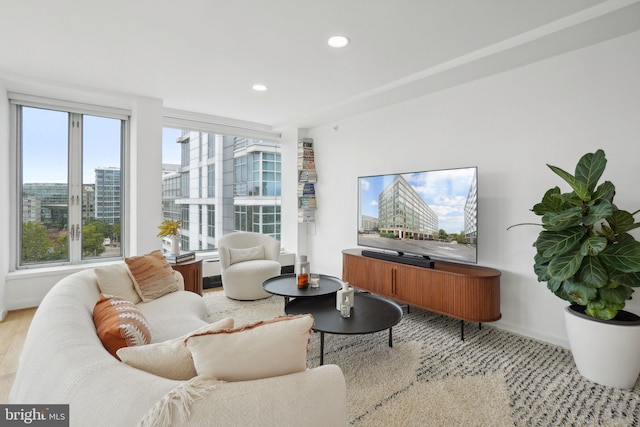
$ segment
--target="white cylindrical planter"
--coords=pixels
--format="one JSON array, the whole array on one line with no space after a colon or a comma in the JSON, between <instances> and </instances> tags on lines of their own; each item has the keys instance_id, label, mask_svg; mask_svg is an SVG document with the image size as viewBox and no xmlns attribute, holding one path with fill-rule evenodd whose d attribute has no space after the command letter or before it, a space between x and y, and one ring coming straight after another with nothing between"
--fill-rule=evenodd
<instances>
[{"instance_id":1,"label":"white cylindrical planter","mask_svg":"<svg viewBox=\"0 0 640 427\"><path fill-rule=\"evenodd\" d=\"M171 255L179 255L180 253L179 240L179 236L177 235L172 235L171 238Z\"/></svg>"},{"instance_id":2,"label":"white cylindrical planter","mask_svg":"<svg viewBox=\"0 0 640 427\"><path fill-rule=\"evenodd\" d=\"M623 389L633 388L640 374L640 320L626 322L622 321L605 321L593 318L566 307L565 312L565 320L567 332L573 357L580 374L586 378L601 385Z\"/></svg>"}]
</instances>

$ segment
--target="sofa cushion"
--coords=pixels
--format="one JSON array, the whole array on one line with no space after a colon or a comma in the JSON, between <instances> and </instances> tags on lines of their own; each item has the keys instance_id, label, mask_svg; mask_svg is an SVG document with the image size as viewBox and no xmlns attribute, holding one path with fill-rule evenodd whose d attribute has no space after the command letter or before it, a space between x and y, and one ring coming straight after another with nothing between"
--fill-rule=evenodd
<instances>
[{"instance_id":1,"label":"sofa cushion","mask_svg":"<svg viewBox=\"0 0 640 427\"><path fill-rule=\"evenodd\" d=\"M159 250L157 250L145 255L125 258L128 269L136 290L144 302L150 301L172 292L179 290L178 283L173 273L173 269Z\"/></svg>"},{"instance_id":2,"label":"sofa cushion","mask_svg":"<svg viewBox=\"0 0 640 427\"><path fill-rule=\"evenodd\" d=\"M102 267L97 267L94 269L97 279L99 289L102 294L114 295L131 302L136 303L140 302L141 298L135 289L134 284L131 278L126 264L120 261L119 263Z\"/></svg>"},{"instance_id":3,"label":"sofa cushion","mask_svg":"<svg viewBox=\"0 0 640 427\"><path fill-rule=\"evenodd\" d=\"M135 304L116 296L101 294L99 299L94 308L93 313L93 317L96 328L97 334L105 348L113 355L117 357L116 353L119 348L130 346L134 346L148 344L151 342L151 335L149 326L145 318Z\"/></svg>"},{"instance_id":4,"label":"sofa cushion","mask_svg":"<svg viewBox=\"0 0 640 427\"><path fill-rule=\"evenodd\" d=\"M192 335L185 340L192 355L197 374L210 376L225 381L245 381L289 374L306 370L307 352L313 317L308 315L282 316L269 320L261 321L230 330L220 330Z\"/></svg>"},{"instance_id":5,"label":"sofa cushion","mask_svg":"<svg viewBox=\"0 0 640 427\"><path fill-rule=\"evenodd\" d=\"M162 377L177 380L189 380L197 375L190 352L185 343L185 339L192 334L188 335L160 343L131 347L122 347L116 352L121 361L131 366ZM215 322L204 326L194 331L193 334L225 329L232 329L234 325L233 318L225 318Z\"/></svg>"},{"instance_id":6,"label":"sofa cushion","mask_svg":"<svg viewBox=\"0 0 640 427\"><path fill-rule=\"evenodd\" d=\"M260 246L239 249L229 248L230 265L240 262L248 261L253 260L261 260L265 259L265 253L264 246L260 245Z\"/></svg>"}]
</instances>

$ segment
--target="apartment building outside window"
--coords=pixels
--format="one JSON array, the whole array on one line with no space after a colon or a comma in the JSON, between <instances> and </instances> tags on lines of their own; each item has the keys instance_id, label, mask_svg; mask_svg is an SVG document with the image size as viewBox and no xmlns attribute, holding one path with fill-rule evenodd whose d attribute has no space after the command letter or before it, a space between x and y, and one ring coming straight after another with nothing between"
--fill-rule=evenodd
<instances>
[{"instance_id":1,"label":"apartment building outside window","mask_svg":"<svg viewBox=\"0 0 640 427\"><path fill-rule=\"evenodd\" d=\"M215 250L218 237L233 231L252 231L268 234L280 240L280 212L281 166L278 142L261 140L186 129L167 128L163 128L163 163L165 167L170 164L177 168L176 176L167 174L163 178L163 193L168 195L167 188L173 185L170 180L180 179L180 192L171 199L163 197L163 218L169 218L179 205L181 226L180 230L181 250L200 251ZM169 240L164 245L165 250L169 250Z\"/></svg>"},{"instance_id":2,"label":"apartment building outside window","mask_svg":"<svg viewBox=\"0 0 640 427\"><path fill-rule=\"evenodd\" d=\"M123 163L122 154L128 133L128 112L67 102L61 103L12 93L11 99L12 133L17 155L18 211L16 217L18 223L17 254L17 267L22 268L74 263L122 256L121 241L121 198L122 178L120 170Z\"/></svg>"}]
</instances>

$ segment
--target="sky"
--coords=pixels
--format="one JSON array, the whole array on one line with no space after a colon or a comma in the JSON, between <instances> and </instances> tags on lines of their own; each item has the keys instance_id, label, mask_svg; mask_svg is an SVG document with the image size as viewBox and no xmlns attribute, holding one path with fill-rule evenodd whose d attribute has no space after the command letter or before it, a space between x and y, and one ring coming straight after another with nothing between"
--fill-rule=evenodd
<instances>
[{"instance_id":1,"label":"sky","mask_svg":"<svg viewBox=\"0 0 640 427\"><path fill-rule=\"evenodd\" d=\"M68 183L69 150L68 145L68 114L64 112L28 107L23 107L23 183ZM82 171L84 184L95 184L95 169L99 167L120 167L120 120L108 118L83 115L83 148ZM176 139L180 134L180 130L164 128L162 137L163 153L163 163L180 164L180 145L176 143Z\"/></svg>"},{"instance_id":2,"label":"sky","mask_svg":"<svg viewBox=\"0 0 640 427\"><path fill-rule=\"evenodd\" d=\"M404 179L411 185L438 217L439 229L443 229L448 233L458 233L464 230L464 206L474 174L475 168L453 169L401 174ZM386 175L363 177L359 178L360 189L359 193L360 203L360 214L378 218L378 196L393 180L397 175Z\"/></svg>"},{"instance_id":3,"label":"sky","mask_svg":"<svg viewBox=\"0 0 640 427\"><path fill-rule=\"evenodd\" d=\"M181 135L181 130L177 129L169 128L163 128L162 139L163 150L162 155L162 162L165 164L181 164L181 145L176 142L177 138Z\"/></svg>"}]
</instances>

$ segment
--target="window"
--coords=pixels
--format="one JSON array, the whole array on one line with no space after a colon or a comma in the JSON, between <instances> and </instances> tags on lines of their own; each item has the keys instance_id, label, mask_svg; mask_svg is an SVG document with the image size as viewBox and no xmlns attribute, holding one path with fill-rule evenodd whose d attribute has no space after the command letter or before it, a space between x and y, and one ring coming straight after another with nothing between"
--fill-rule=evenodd
<instances>
[{"instance_id":1,"label":"window","mask_svg":"<svg viewBox=\"0 0 640 427\"><path fill-rule=\"evenodd\" d=\"M215 164L210 164L208 165L207 176L207 198L211 198L215 197Z\"/></svg>"},{"instance_id":2,"label":"window","mask_svg":"<svg viewBox=\"0 0 640 427\"><path fill-rule=\"evenodd\" d=\"M171 212L180 211L182 250L212 250L222 234L234 231L253 231L271 235L280 240L280 188L281 166L278 142L218 134L214 132L204 132L196 130L165 127L163 131L163 193L168 195L163 201L163 217L168 218ZM179 193L168 196L170 188L176 186L170 180L180 180ZM168 240L164 246L167 251L170 247Z\"/></svg>"},{"instance_id":3,"label":"window","mask_svg":"<svg viewBox=\"0 0 640 427\"><path fill-rule=\"evenodd\" d=\"M211 238L215 237L215 205L208 205L207 207L208 211L207 216L208 220L207 227L207 237L211 237Z\"/></svg>"},{"instance_id":4,"label":"window","mask_svg":"<svg viewBox=\"0 0 640 427\"><path fill-rule=\"evenodd\" d=\"M18 267L34 267L46 265L76 263L81 261L102 260L109 257L122 257L122 181L121 168L123 163L122 155L129 118L120 112L116 114L76 105L65 108L40 101L12 99L13 132L18 154L18 220Z\"/></svg>"},{"instance_id":5,"label":"window","mask_svg":"<svg viewBox=\"0 0 640 427\"><path fill-rule=\"evenodd\" d=\"M248 231L257 232L270 235L280 240L280 206L258 206L236 205L234 208L234 229L237 231Z\"/></svg>"}]
</instances>

